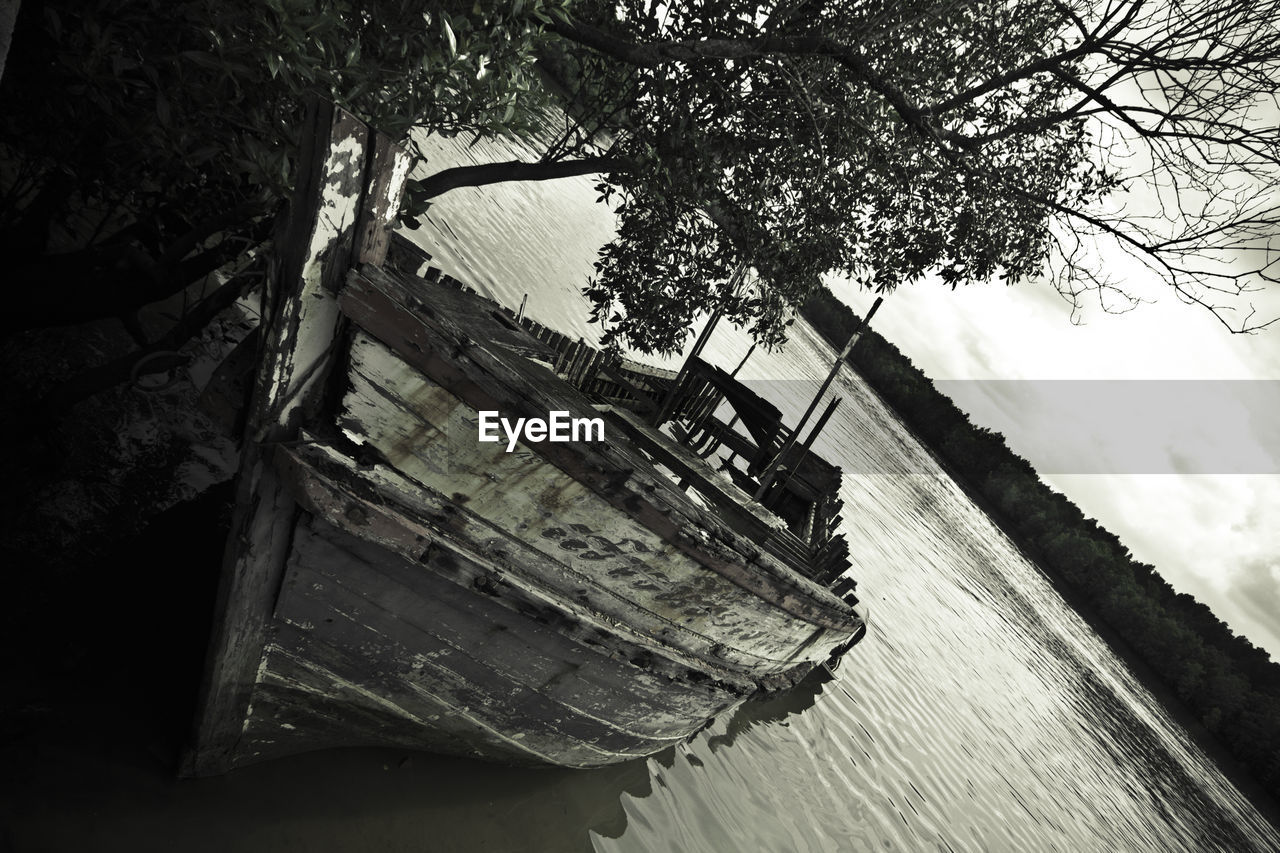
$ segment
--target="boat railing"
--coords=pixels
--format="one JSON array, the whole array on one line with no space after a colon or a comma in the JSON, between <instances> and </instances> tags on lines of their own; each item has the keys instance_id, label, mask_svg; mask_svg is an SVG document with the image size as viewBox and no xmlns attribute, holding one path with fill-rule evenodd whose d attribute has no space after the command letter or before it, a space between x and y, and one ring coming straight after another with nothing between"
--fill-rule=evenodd
<instances>
[{"instance_id":1,"label":"boat railing","mask_svg":"<svg viewBox=\"0 0 1280 853\"><path fill-rule=\"evenodd\" d=\"M839 470L796 444L778 409L719 368L695 358L682 374L630 360L554 329L490 300L493 315L511 328L520 327L546 348L546 366L597 404L656 461L675 473L680 488L696 492L700 500L731 526L806 575L828 583L847 568L847 544L835 533L839 517ZM388 265L401 272L476 295L475 290L431 264L431 255L399 234L393 235ZM659 432L649 420L660 410L666 411L673 439ZM755 502L765 469L773 471L768 487ZM733 414L723 419L726 403Z\"/></svg>"}]
</instances>

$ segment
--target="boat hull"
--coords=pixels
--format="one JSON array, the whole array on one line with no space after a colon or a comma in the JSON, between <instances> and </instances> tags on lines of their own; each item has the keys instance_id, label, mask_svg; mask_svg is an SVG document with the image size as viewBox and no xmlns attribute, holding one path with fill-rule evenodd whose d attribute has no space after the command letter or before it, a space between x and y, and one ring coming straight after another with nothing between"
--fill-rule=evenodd
<instances>
[{"instance_id":1,"label":"boat hull","mask_svg":"<svg viewBox=\"0 0 1280 853\"><path fill-rule=\"evenodd\" d=\"M796 536L776 517L647 423L621 412L605 441L493 443L478 441L480 411L527 418L560 411L583 419L607 413L554 369L545 347L492 303L437 284L395 277L378 267L379 249L408 160L341 111L319 111L312 119L332 140L295 208L302 212L281 266L280 296L267 325L241 466L240 487L187 774L207 775L291 753L342 746L395 746L523 764L593 767L650 755L677 743L755 694L788 688L866 629L851 604L816 580L832 562L830 548Z\"/></svg>"},{"instance_id":2,"label":"boat hull","mask_svg":"<svg viewBox=\"0 0 1280 853\"><path fill-rule=\"evenodd\" d=\"M622 598L606 576L582 574L454 501L382 466L364 466L314 438L282 453L278 471L303 510L293 530L288 559L239 741L231 758L233 767L303 751L342 746L397 746L513 763L588 768L650 755L681 741L759 691L791 687L849 633L814 626L759 598L729 620L709 601L698 618L684 611L681 626L650 611L644 599ZM738 626L751 617L792 618L797 638L789 661L754 667L744 663L750 638Z\"/></svg>"},{"instance_id":3,"label":"boat hull","mask_svg":"<svg viewBox=\"0 0 1280 853\"><path fill-rule=\"evenodd\" d=\"M574 615L513 589L484 591L486 568L462 554L437 549L427 562L413 561L345 533L313 516L300 523L247 717L238 764L321 748L358 745L406 747L520 764L594 767L652 754L682 739L745 698L740 689L708 680L699 685L675 679L674 665L656 663L650 650L602 634L578 623Z\"/></svg>"}]
</instances>

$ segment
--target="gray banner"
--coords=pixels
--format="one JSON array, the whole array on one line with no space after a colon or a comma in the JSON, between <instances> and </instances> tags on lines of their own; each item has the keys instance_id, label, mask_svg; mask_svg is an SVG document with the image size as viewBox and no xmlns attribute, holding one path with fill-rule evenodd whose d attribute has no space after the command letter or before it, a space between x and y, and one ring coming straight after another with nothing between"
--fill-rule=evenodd
<instances>
[{"instance_id":1,"label":"gray banner","mask_svg":"<svg viewBox=\"0 0 1280 853\"><path fill-rule=\"evenodd\" d=\"M1004 434L1010 446L1044 474L1225 474L1280 475L1280 381L1156 380L977 380L935 382L936 387L979 423Z\"/></svg>"}]
</instances>

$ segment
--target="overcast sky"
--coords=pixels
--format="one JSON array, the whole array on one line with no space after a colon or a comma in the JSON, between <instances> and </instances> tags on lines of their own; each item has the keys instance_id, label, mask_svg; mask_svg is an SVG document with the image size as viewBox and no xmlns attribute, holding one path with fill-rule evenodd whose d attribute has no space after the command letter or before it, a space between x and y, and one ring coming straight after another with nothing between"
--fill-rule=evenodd
<instances>
[{"instance_id":1,"label":"overcast sky","mask_svg":"<svg viewBox=\"0 0 1280 853\"><path fill-rule=\"evenodd\" d=\"M886 300L873 323L980 424L1004 433L1013 449L1035 463L1046 481L1119 536L1139 560L1152 564L1176 589L1196 596L1236 630L1280 660L1280 366L1280 327L1249 336L1232 335L1199 307L1185 305L1169 294L1120 316L1088 308L1073 326L1071 309L1048 285L995 285L956 289L923 283L901 288ZM836 286L839 296L864 311L873 297ZM1280 300L1272 293L1256 300L1261 312L1280 313ZM1156 298L1159 288L1147 282L1144 296ZM1087 380L1091 382L997 381L990 380Z\"/></svg>"}]
</instances>

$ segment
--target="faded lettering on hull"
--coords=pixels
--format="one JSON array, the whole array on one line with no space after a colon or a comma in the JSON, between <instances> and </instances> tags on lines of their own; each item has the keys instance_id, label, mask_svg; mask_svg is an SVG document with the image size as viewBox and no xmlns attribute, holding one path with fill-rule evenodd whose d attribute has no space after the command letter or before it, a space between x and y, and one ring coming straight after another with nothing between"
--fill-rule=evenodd
<instances>
[{"instance_id":1,"label":"faded lettering on hull","mask_svg":"<svg viewBox=\"0 0 1280 853\"><path fill-rule=\"evenodd\" d=\"M523 538L529 545L571 569L600 609L625 600L633 618L643 616L652 632L698 656L762 675L782 672L802 662L824 660L823 643L812 644L815 625L769 604L753 593L705 567L678 546L616 508L591 489L530 450L507 452L501 442L476 442L481 414L409 367L378 341L357 333L351 349L351 390L344 401L343 421L389 458L391 465L411 479L445 495L464 494L466 509ZM704 532L690 531L706 549L718 547ZM472 423L465 436L456 424Z\"/></svg>"}]
</instances>

